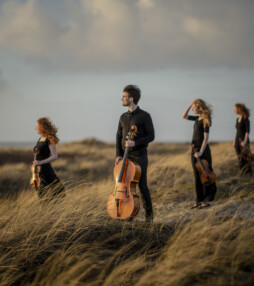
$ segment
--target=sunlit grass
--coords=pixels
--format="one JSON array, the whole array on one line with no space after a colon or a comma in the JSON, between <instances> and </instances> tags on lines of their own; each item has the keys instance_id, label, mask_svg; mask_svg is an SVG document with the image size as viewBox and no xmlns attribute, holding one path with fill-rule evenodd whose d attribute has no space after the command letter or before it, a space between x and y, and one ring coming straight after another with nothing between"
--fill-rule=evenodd
<instances>
[{"instance_id":1,"label":"sunlit grass","mask_svg":"<svg viewBox=\"0 0 254 286\"><path fill-rule=\"evenodd\" d=\"M123 222L111 220L107 215L106 208L107 199L114 186L112 174L114 163L114 146L92 140L59 146L59 161L54 163L55 169L66 185L66 197L47 203L40 202L35 191L16 183L30 180L29 164L20 162L8 162L7 156L0 168L0 185L3 190L9 190L15 185L16 198L12 196L0 198L0 285L254 285L254 253L252 244L254 240L254 178L240 177L236 171L236 157L229 142L211 145L214 169L218 177L218 192L215 201L210 208L190 210L190 207L195 199L193 177L190 160L190 149L188 145L153 144L150 149L150 163L148 175L155 213L154 224L150 227L144 224L144 212L142 208L137 218L132 222Z\"/></svg>"}]
</instances>

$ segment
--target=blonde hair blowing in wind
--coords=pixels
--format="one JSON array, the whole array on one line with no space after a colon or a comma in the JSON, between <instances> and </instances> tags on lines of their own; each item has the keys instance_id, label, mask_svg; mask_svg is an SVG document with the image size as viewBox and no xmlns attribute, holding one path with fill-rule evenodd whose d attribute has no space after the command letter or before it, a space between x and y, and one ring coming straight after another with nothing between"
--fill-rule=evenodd
<instances>
[{"instance_id":1,"label":"blonde hair blowing in wind","mask_svg":"<svg viewBox=\"0 0 254 286\"><path fill-rule=\"evenodd\" d=\"M212 125L212 116L213 110L212 112L212 107L205 102L205 101L201 99L197 99L194 103L195 106L199 109L201 113L199 114L203 117L204 127L210 126L209 127Z\"/></svg>"}]
</instances>

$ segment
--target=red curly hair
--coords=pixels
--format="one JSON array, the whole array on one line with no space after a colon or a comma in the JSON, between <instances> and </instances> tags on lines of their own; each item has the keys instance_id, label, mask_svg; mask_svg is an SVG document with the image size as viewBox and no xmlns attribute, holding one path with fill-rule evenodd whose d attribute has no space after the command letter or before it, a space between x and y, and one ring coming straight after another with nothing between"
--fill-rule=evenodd
<instances>
[{"instance_id":1,"label":"red curly hair","mask_svg":"<svg viewBox=\"0 0 254 286\"><path fill-rule=\"evenodd\" d=\"M58 129L55 126L50 120L50 119L46 117L42 117L37 120L37 122L39 125L40 134L45 137L48 138L51 144L57 144L59 141L59 139L56 134Z\"/></svg>"},{"instance_id":2,"label":"red curly hair","mask_svg":"<svg viewBox=\"0 0 254 286\"><path fill-rule=\"evenodd\" d=\"M244 118L248 118L250 115L250 111L245 105L240 103L236 103L235 106L236 107L239 114L242 115L243 115Z\"/></svg>"}]
</instances>

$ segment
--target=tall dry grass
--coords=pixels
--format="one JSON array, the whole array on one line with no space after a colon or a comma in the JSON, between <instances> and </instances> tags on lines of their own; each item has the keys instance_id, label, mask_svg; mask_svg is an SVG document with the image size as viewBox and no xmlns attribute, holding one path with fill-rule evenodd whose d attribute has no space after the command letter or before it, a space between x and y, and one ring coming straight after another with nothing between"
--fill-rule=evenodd
<instances>
[{"instance_id":1,"label":"tall dry grass","mask_svg":"<svg viewBox=\"0 0 254 286\"><path fill-rule=\"evenodd\" d=\"M16 197L11 196L0 199L0 285L184 285L254 285L254 257L253 253L254 219L254 179L241 177L236 173L236 157L228 142L211 145L215 171L218 176L218 194L211 208L190 210L194 197L193 179L190 160L190 149L188 145L152 144L150 150L150 163L148 175L155 212L155 221L150 229L144 223L144 213L143 208L134 222L124 222L114 221L108 218L105 207L109 193L113 190L112 171L114 160L114 145L92 140L59 146L60 159L53 164L58 174L66 183L66 197L49 203L43 203L38 200L35 191L25 187L16 188ZM30 166L23 162L9 162L7 157L0 167L0 182L8 174L11 185L12 174L15 173L15 179L22 178L29 181L29 172L23 170ZM2 188L12 188L8 184Z\"/></svg>"}]
</instances>

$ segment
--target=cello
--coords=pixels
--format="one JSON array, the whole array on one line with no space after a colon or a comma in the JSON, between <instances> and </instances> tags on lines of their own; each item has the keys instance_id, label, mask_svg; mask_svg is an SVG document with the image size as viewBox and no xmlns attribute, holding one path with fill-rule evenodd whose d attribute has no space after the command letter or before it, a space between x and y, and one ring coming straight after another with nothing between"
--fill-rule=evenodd
<instances>
[{"instance_id":1,"label":"cello","mask_svg":"<svg viewBox=\"0 0 254 286\"><path fill-rule=\"evenodd\" d=\"M200 179L202 183L208 185L216 182L216 176L214 172L210 170L208 161L204 159L196 158L197 162L196 161L195 166L198 171L200 175ZM195 152L197 152L197 150L194 146L192 147Z\"/></svg>"},{"instance_id":2,"label":"cello","mask_svg":"<svg viewBox=\"0 0 254 286\"><path fill-rule=\"evenodd\" d=\"M37 166L32 165L31 167L32 177L30 180L30 185L36 189L37 191L37 189L40 185L40 179L39 174L41 170L41 166L37 165ZM40 154L39 153L39 149L37 148L35 148L34 153L34 162L36 159L36 155Z\"/></svg>"},{"instance_id":3,"label":"cello","mask_svg":"<svg viewBox=\"0 0 254 286\"><path fill-rule=\"evenodd\" d=\"M127 160L128 150L128 146L125 149L123 160L116 165L114 169L114 179L116 183L114 191L109 196L107 204L107 211L109 216L114 219L125 220L132 220L138 213L140 208L139 197L136 192L136 186L141 176L141 168L139 164L128 159ZM137 126L133 125L130 132L128 134L127 140L133 140L136 135L137 131Z\"/></svg>"}]
</instances>

